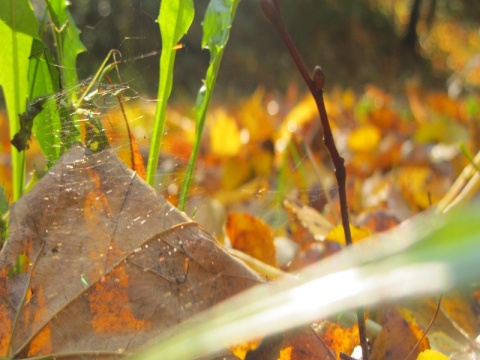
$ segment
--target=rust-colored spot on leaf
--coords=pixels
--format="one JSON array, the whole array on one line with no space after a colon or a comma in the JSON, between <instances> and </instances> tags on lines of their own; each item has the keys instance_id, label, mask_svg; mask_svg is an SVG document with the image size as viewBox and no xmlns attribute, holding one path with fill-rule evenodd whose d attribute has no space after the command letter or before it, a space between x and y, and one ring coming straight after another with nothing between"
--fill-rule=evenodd
<instances>
[{"instance_id":1,"label":"rust-colored spot on leaf","mask_svg":"<svg viewBox=\"0 0 480 360\"><path fill-rule=\"evenodd\" d=\"M29 346L28 353L29 356L34 356L38 354L47 354L52 352L51 335L50 325L45 325L32 340ZM43 289L40 285L35 295L35 299L37 304L37 311L33 313L33 323L41 323L45 310L46 305L46 301Z\"/></svg>"},{"instance_id":2,"label":"rust-colored spot on leaf","mask_svg":"<svg viewBox=\"0 0 480 360\"><path fill-rule=\"evenodd\" d=\"M134 332L140 329L150 330L150 321L138 319L133 315L129 305L130 301L128 291L128 278L122 265L110 273L108 277L104 280L96 283L88 295L92 320L92 325L95 331L99 333L114 334L120 332Z\"/></svg>"}]
</instances>

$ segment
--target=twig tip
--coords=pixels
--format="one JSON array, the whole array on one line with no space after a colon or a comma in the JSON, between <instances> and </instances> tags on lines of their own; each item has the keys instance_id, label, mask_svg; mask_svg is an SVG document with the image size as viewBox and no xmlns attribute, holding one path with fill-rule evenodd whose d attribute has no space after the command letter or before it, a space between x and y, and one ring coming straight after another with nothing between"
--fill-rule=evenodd
<instances>
[{"instance_id":1,"label":"twig tip","mask_svg":"<svg viewBox=\"0 0 480 360\"><path fill-rule=\"evenodd\" d=\"M266 16L268 20L274 24L278 22L280 16L279 9L279 1L277 0L260 0L260 4L263 14Z\"/></svg>"},{"instance_id":2,"label":"twig tip","mask_svg":"<svg viewBox=\"0 0 480 360\"><path fill-rule=\"evenodd\" d=\"M314 86L315 91L318 92L323 90L325 85L325 75L321 67L319 66L315 66L312 77L312 81Z\"/></svg>"}]
</instances>

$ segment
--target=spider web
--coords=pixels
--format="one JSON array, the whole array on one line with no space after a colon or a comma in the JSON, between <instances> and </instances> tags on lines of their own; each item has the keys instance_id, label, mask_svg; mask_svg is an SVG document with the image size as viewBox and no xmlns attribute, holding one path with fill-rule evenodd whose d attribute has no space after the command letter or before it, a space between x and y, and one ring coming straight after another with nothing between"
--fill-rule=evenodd
<instances>
[{"instance_id":1,"label":"spider web","mask_svg":"<svg viewBox=\"0 0 480 360\"><path fill-rule=\"evenodd\" d=\"M74 86L35 100L40 101L49 100L55 104L65 103L73 93L78 100L92 81L93 77L108 52L115 48L122 56L118 58L119 64L109 74L112 78L112 84L103 80L93 85L78 108L69 110L69 115L76 124L82 125L96 121L100 122L106 134L110 148L122 158L128 157L130 146L127 124L137 141L146 166L156 103L155 94L158 81L158 67L161 44L156 16L158 12L158 5L148 1L117 2L103 0L74 3L70 9L77 25L81 31L81 39L88 50L77 59L77 72L81 80ZM173 87L156 180L154 187L174 203L182 184L190 149L184 149L177 141L187 129L195 129L193 110L194 101L208 65L208 52L201 50L201 19L203 15L201 10L196 13L196 21L184 39L183 48L177 53ZM290 194L289 190L277 186L278 180L270 178L254 186L245 186L238 189L238 193L242 194L240 203L229 203L227 210L247 211L263 218L275 226L282 226L288 221L279 209L281 201ZM222 169L217 166L210 167L201 156L197 162L187 213L200 222L207 223L206 227L216 236L222 231L217 224L210 226L210 216L219 202L211 190L205 190L211 179L219 177ZM45 158L27 150L27 162L30 174L34 169L44 169ZM325 200L326 192L336 192L336 185L320 185L320 192L312 195L314 200ZM303 166L312 162L305 154L290 165L293 171L300 171ZM307 183L304 188L296 189L295 196L305 198L311 189ZM126 24L122 14L125 10L130 15ZM216 94L222 94L218 85ZM56 131L52 128L41 131ZM118 70L120 77L115 76Z\"/></svg>"}]
</instances>

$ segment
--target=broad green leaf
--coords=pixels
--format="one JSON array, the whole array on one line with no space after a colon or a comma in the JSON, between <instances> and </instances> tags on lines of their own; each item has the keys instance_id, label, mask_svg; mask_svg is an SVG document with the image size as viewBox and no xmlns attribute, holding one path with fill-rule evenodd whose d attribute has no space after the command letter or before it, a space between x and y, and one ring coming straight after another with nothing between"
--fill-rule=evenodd
<instances>
[{"instance_id":1,"label":"broad green leaf","mask_svg":"<svg viewBox=\"0 0 480 360\"><path fill-rule=\"evenodd\" d=\"M31 101L40 98L57 93L60 89L60 79L59 74L54 64L54 59L41 41L35 39L32 46L32 54L29 66L29 92ZM47 97L43 106L43 110L35 118L33 126L33 131L43 153L47 158L49 167L60 157L60 145L61 138L60 134L61 128L58 105L54 97Z\"/></svg>"},{"instance_id":2,"label":"broad green leaf","mask_svg":"<svg viewBox=\"0 0 480 360\"><path fill-rule=\"evenodd\" d=\"M407 221L391 231L362 242L302 271L297 278L286 278L266 286L258 286L222 303L202 314L173 335L169 334L158 339L157 344L137 358L145 360L168 358L194 359L207 355L227 346L240 343L283 331L362 306L368 306L409 296L447 291L455 287L467 286L479 279L478 255L480 251L480 213L477 205L446 217L430 212Z\"/></svg>"},{"instance_id":3,"label":"broad green leaf","mask_svg":"<svg viewBox=\"0 0 480 360\"><path fill-rule=\"evenodd\" d=\"M77 63L76 63L78 55L86 50L86 49L80 39L80 30L77 28L73 19L67 8L68 2L64 0L48 0L47 3L50 16L55 26L53 30L56 40L58 59L62 75L63 87L68 89L73 87L78 83L77 68Z\"/></svg>"},{"instance_id":4,"label":"broad green leaf","mask_svg":"<svg viewBox=\"0 0 480 360\"><path fill-rule=\"evenodd\" d=\"M200 140L202 135L207 111L214 88L226 44L228 40L231 26L234 19L237 7L240 0L211 0L205 14L203 25L203 30L202 47L210 50L210 62L203 85L200 89L198 95L195 108L196 120L196 137L193 150L189 162L185 178L183 182L182 187L179 204L179 209L184 210L186 203L189 188L200 144Z\"/></svg>"},{"instance_id":5,"label":"broad green leaf","mask_svg":"<svg viewBox=\"0 0 480 360\"><path fill-rule=\"evenodd\" d=\"M76 26L67 8L68 2L61 0L48 0L47 3L48 12L53 23L53 33L57 50L57 59L59 67L62 89L71 89L78 83L77 66L77 59L78 55L86 50L80 39L80 31ZM48 154L52 156L55 151L57 157L66 150L76 141L80 140L79 122L75 120L75 115L72 117L67 109L76 103L77 95L74 91L67 92L67 104L57 104L57 114L52 113L50 119L52 122L51 126L54 130L58 128L58 121L60 123L62 138L56 138L56 142L60 142L60 148L55 149Z\"/></svg>"},{"instance_id":6,"label":"broad green leaf","mask_svg":"<svg viewBox=\"0 0 480 360\"><path fill-rule=\"evenodd\" d=\"M25 0L2 0L0 3L0 69L0 85L3 90L9 119L10 139L20 130L19 115L25 111L28 94L28 66L32 43L38 32L38 24L29 1ZM13 190L13 200L18 199L21 195L25 180L25 163L24 152L19 152L12 146Z\"/></svg>"},{"instance_id":7,"label":"broad green leaf","mask_svg":"<svg viewBox=\"0 0 480 360\"><path fill-rule=\"evenodd\" d=\"M175 46L189 29L194 17L194 8L192 0L163 0L161 4L158 19L161 34L162 44L162 51L160 59L160 64L159 85L157 97L158 102L156 108L154 123L147 168L147 181L151 186L155 186L155 176L158 163L161 142L164 130L167 102L172 89L174 64L176 53Z\"/></svg>"}]
</instances>

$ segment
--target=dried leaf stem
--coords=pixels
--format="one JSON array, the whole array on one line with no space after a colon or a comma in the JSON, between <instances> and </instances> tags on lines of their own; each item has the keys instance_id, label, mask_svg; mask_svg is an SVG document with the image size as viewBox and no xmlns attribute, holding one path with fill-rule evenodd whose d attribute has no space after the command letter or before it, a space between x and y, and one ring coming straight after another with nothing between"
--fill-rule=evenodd
<instances>
[{"instance_id":1,"label":"dried leaf stem","mask_svg":"<svg viewBox=\"0 0 480 360\"><path fill-rule=\"evenodd\" d=\"M323 93L325 82L325 76L323 71L320 66L315 66L312 77L310 76L306 66L299 52L284 23L280 10L280 0L260 0L261 7L264 14L270 22L274 25L285 44L297 68L313 96L319 113L324 135L323 142L330 154L334 166L336 178L339 190L339 197L343 229L347 246L352 244L351 232L349 224L348 207L346 192L346 171L344 163L344 159L340 156L335 144L324 102ZM362 349L363 360L368 360L368 347L365 324L364 312L363 308L357 308L357 318L359 329L360 341Z\"/></svg>"}]
</instances>

